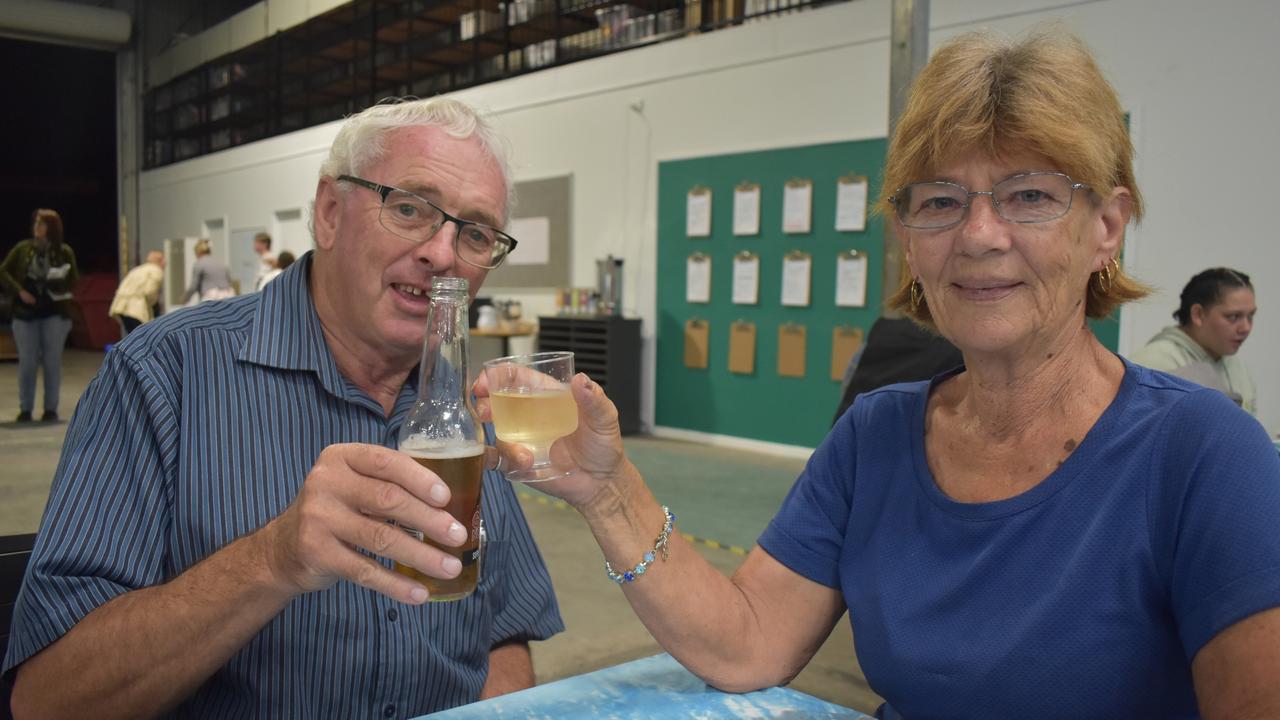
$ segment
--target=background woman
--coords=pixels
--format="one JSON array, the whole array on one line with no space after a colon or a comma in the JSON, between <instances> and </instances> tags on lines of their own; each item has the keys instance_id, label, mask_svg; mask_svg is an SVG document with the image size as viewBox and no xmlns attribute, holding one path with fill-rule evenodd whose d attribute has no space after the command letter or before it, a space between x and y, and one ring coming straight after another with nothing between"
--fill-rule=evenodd
<instances>
[{"instance_id":1,"label":"background woman","mask_svg":"<svg viewBox=\"0 0 1280 720\"><path fill-rule=\"evenodd\" d=\"M1219 393L1125 362L1099 344L1085 322L1145 293L1118 265L1124 227L1143 210L1121 105L1087 51L1071 37L1046 34L1015 43L969 34L940 47L921 74L889 146L881 210L890 213L908 264L894 303L959 347L966 366L924 382L890 386L859 397L815 452L778 513L732 579L719 574L684 541L623 451L612 404L584 374L572 382L581 417L578 431L552 449L578 473L537 487L564 498L583 514L630 603L657 640L689 669L718 688L741 691L784 683L795 677L848 609L861 665L872 688L886 699L884 718L1280 717L1280 501L1280 461L1260 425ZM502 446L506 461L520 468L530 461L524 449ZM487 386L476 385L487 416Z\"/></svg>"},{"instance_id":2,"label":"background woman","mask_svg":"<svg viewBox=\"0 0 1280 720\"><path fill-rule=\"evenodd\" d=\"M33 237L19 242L10 252L0 267L0 282L17 295L17 301L13 306L13 334L19 357L19 392L20 410L17 422L32 422L38 368L43 367L44 375L43 422L57 422L63 349L72 324L69 311L71 292L79 277L74 252L64 241L63 225L59 213L48 209L38 209L33 214Z\"/></svg>"},{"instance_id":3,"label":"background woman","mask_svg":"<svg viewBox=\"0 0 1280 720\"><path fill-rule=\"evenodd\" d=\"M1226 392L1251 414L1257 415L1255 386L1246 366L1236 354L1251 332L1256 308L1255 294L1248 275L1228 268L1212 268L1195 275L1182 290L1179 309L1172 314L1179 324L1165 328L1129 358L1134 362L1153 369L1172 372ZM1203 376L1195 374L1197 368L1204 368Z\"/></svg>"},{"instance_id":4,"label":"background woman","mask_svg":"<svg viewBox=\"0 0 1280 720\"><path fill-rule=\"evenodd\" d=\"M229 271L225 263L211 255L211 242L206 239L200 239L194 246L196 260L193 265L191 282L183 296L183 303L190 303L194 297L197 302L229 298L236 295Z\"/></svg>"}]
</instances>

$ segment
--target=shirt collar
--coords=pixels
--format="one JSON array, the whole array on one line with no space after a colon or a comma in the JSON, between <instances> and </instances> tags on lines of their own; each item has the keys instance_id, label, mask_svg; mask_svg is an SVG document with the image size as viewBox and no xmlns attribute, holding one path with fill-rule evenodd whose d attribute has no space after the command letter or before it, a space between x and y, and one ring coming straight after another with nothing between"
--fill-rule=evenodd
<instances>
[{"instance_id":1,"label":"shirt collar","mask_svg":"<svg viewBox=\"0 0 1280 720\"><path fill-rule=\"evenodd\" d=\"M325 389L335 397L368 405L380 413L382 408L341 374L324 338L323 330L310 291L310 274L314 252L308 251L274 280L266 284L259 293L260 301L247 341L238 355L238 360L274 368L314 372ZM403 415L416 397L419 370L415 366L401 390L393 416Z\"/></svg>"},{"instance_id":2,"label":"shirt collar","mask_svg":"<svg viewBox=\"0 0 1280 720\"><path fill-rule=\"evenodd\" d=\"M311 297L309 283L313 254L310 250L260 291L260 300L250 333L238 356L238 360L275 368L314 371L328 391L343 398L345 383L325 342L322 328Z\"/></svg>"}]
</instances>

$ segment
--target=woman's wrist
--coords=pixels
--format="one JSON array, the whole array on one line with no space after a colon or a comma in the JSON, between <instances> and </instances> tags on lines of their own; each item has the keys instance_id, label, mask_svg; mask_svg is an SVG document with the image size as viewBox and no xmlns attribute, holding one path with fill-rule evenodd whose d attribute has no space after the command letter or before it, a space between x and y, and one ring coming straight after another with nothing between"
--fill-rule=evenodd
<instances>
[{"instance_id":1,"label":"woman's wrist","mask_svg":"<svg viewBox=\"0 0 1280 720\"><path fill-rule=\"evenodd\" d=\"M656 501L645 484L638 470L629 460L624 458L622 465L610 478L601 481L599 490L587 501L580 504L577 508L592 529L616 528L620 521L629 526L636 514L651 505L656 505Z\"/></svg>"}]
</instances>

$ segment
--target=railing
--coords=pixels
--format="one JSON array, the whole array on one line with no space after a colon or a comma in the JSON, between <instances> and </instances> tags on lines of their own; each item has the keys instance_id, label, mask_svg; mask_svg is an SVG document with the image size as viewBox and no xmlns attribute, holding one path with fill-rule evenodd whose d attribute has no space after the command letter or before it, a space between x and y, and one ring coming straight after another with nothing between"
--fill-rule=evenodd
<instances>
[{"instance_id":1,"label":"railing","mask_svg":"<svg viewBox=\"0 0 1280 720\"><path fill-rule=\"evenodd\" d=\"M356 0L254 44L209 62L145 94L145 168L153 168L337 119L391 96L429 96L767 17L839 0L457 0Z\"/></svg>"}]
</instances>

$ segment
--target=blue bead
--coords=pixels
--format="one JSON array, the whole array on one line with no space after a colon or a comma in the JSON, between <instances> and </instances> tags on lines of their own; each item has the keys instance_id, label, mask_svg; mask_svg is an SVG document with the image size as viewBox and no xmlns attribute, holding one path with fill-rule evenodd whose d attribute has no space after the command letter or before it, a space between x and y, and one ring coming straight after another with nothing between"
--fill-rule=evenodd
<instances>
[{"instance_id":1,"label":"blue bead","mask_svg":"<svg viewBox=\"0 0 1280 720\"><path fill-rule=\"evenodd\" d=\"M630 582L634 580L635 576L632 572L628 571L623 575L623 579L627 582Z\"/></svg>"},{"instance_id":2,"label":"blue bead","mask_svg":"<svg viewBox=\"0 0 1280 720\"><path fill-rule=\"evenodd\" d=\"M677 516L673 513L670 516L672 524L673 523L674 523L676 519Z\"/></svg>"},{"instance_id":3,"label":"blue bead","mask_svg":"<svg viewBox=\"0 0 1280 720\"><path fill-rule=\"evenodd\" d=\"M641 564L635 568L635 572L637 575L641 575L645 573L646 569L645 565Z\"/></svg>"},{"instance_id":4,"label":"blue bead","mask_svg":"<svg viewBox=\"0 0 1280 720\"><path fill-rule=\"evenodd\" d=\"M655 560L655 556L653 552L649 552L644 555L644 561L649 564Z\"/></svg>"}]
</instances>

